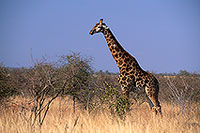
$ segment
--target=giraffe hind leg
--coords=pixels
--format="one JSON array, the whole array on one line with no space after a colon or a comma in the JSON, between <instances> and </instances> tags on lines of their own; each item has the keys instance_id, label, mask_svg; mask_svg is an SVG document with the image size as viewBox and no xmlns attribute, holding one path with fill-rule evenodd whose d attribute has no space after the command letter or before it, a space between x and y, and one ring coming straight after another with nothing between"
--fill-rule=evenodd
<instances>
[{"instance_id":1,"label":"giraffe hind leg","mask_svg":"<svg viewBox=\"0 0 200 133\"><path fill-rule=\"evenodd\" d=\"M154 106L152 102L151 101L148 96L146 96L148 101L148 103L150 107L151 111L152 110Z\"/></svg>"},{"instance_id":2,"label":"giraffe hind leg","mask_svg":"<svg viewBox=\"0 0 200 133\"><path fill-rule=\"evenodd\" d=\"M153 113L156 115L159 113L160 116L162 117L161 107L158 101L159 100L154 99L154 97L149 97L148 95L149 103L149 104Z\"/></svg>"},{"instance_id":3,"label":"giraffe hind leg","mask_svg":"<svg viewBox=\"0 0 200 133\"><path fill-rule=\"evenodd\" d=\"M149 104L153 113L154 113L156 116L158 112L161 117L162 117L161 107L159 102L158 99L158 92L154 91L152 90L154 89L146 88L145 89L147 96L147 98L149 102Z\"/></svg>"},{"instance_id":4,"label":"giraffe hind leg","mask_svg":"<svg viewBox=\"0 0 200 133\"><path fill-rule=\"evenodd\" d=\"M152 101L148 95L147 97L148 103L151 109L155 116L156 116L158 112L156 108L156 106Z\"/></svg>"}]
</instances>

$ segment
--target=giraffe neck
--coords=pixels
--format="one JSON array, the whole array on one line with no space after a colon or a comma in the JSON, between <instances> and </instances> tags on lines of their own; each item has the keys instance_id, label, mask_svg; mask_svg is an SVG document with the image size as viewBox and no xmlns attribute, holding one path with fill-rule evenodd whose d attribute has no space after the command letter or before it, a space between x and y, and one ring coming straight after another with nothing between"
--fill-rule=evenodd
<instances>
[{"instance_id":1,"label":"giraffe neck","mask_svg":"<svg viewBox=\"0 0 200 133\"><path fill-rule=\"evenodd\" d=\"M141 69L135 58L128 53L120 44L114 36L109 28L107 28L103 33L109 49L110 49L110 51L113 57L117 64L120 71L121 72L125 70L128 71L130 69L132 70Z\"/></svg>"}]
</instances>

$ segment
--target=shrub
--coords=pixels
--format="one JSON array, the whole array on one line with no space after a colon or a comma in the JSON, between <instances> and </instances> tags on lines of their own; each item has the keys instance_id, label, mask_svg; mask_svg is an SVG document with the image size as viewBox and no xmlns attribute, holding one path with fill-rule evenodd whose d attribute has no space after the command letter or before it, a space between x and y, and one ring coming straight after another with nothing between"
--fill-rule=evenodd
<instances>
[{"instance_id":1,"label":"shrub","mask_svg":"<svg viewBox=\"0 0 200 133\"><path fill-rule=\"evenodd\" d=\"M9 101L11 96L15 95L17 93L16 88L15 89L13 85L12 87L11 81L12 83L10 75L7 68L5 67L1 64L0 65L0 107L6 106Z\"/></svg>"},{"instance_id":2,"label":"shrub","mask_svg":"<svg viewBox=\"0 0 200 133\"><path fill-rule=\"evenodd\" d=\"M94 88L92 87L93 71L91 68L90 64L91 62L91 58L85 58L80 55L80 53L72 53L71 55L63 56L59 59L58 66L59 66L57 69L58 74L57 75L63 80L60 80L61 82L66 81L65 83L65 88L63 93L63 97L65 95L69 95L73 97L74 103L76 98L78 103L82 105L85 109L87 109L91 108L92 104L92 100L94 96ZM70 77L67 80L66 79L66 77Z\"/></svg>"}]
</instances>

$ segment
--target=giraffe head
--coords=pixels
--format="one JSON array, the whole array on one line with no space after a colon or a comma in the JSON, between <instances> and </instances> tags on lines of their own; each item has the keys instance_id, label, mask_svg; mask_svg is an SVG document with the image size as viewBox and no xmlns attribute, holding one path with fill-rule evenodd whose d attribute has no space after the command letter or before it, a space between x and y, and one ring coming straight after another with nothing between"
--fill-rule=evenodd
<instances>
[{"instance_id":1,"label":"giraffe head","mask_svg":"<svg viewBox=\"0 0 200 133\"><path fill-rule=\"evenodd\" d=\"M93 34L101 32L104 33L105 29L109 29L108 28L104 22L103 24L103 19L100 19L99 23L96 24L89 33L89 34L93 35Z\"/></svg>"}]
</instances>

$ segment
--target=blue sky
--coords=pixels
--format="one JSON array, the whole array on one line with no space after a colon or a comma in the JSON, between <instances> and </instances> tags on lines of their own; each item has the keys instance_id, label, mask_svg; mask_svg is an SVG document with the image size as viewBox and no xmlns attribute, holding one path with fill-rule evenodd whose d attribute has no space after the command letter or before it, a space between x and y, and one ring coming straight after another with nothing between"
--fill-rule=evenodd
<instances>
[{"instance_id":1,"label":"blue sky","mask_svg":"<svg viewBox=\"0 0 200 133\"><path fill-rule=\"evenodd\" d=\"M136 58L143 69L159 73L169 72L167 73L177 72L182 69L192 72L200 72L200 0L132 0L128 1L106 0L97 1L91 0L84 0L80 1L76 0L22 0L16 1L0 0L0 62L9 67L28 67L32 65L31 56L31 48L34 59L40 59L46 55L51 61L62 55L66 55L72 52L80 52L83 56L93 57L93 68L96 70L108 70L112 72L118 72L118 69L108 49L104 38L102 34L91 36L88 33L93 26L102 18L112 31L122 46Z\"/></svg>"}]
</instances>

